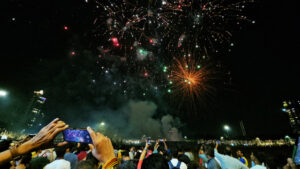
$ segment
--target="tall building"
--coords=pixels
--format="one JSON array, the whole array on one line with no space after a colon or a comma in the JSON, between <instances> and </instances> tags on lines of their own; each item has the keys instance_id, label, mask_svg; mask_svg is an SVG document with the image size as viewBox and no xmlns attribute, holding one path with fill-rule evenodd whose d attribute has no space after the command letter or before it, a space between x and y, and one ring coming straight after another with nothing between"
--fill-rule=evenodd
<instances>
[{"instance_id":1,"label":"tall building","mask_svg":"<svg viewBox=\"0 0 300 169\"><path fill-rule=\"evenodd\" d=\"M26 111L27 121L26 123L28 132L34 132L36 128L37 128L42 125L42 121L45 115L44 114L42 111L42 108L47 98L43 97L44 93L43 90L39 90L41 91L35 91L33 92L33 96L30 102Z\"/></svg>"},{"instance_id":2,"label":"tall building","mask_svg":"<svg viewBox=\"0 0 300 169\"><path fill-rule=\"evenodd\" d=\"M286 101L283 101L283 106L282 111L288 114L289 120L290 125L293 131L293 133L298 134L300 134L300 100L290 100Z\"/></svg>"}]
</instances>

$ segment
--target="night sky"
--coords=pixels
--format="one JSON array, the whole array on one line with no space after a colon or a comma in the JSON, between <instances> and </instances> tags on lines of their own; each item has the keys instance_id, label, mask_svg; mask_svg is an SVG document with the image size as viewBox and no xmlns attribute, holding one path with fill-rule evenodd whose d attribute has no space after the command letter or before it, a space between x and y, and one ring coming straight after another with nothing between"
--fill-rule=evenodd
<instances>
[{"instance_id":1,"label":"night sky","mask_svg":"<svg viewBox=\"0 0 300 169\"><path fill-rule=\"evenodd\" d=\"M255 20L255 24L244 24L241 29L232 29L233 36L231 40L234 44L230 52L213 55L212 63L220 63L222 67L217 76L218 80L211 83L214 89L212 97L201 93L201 99L189 100L183 100L180 105L176 100L181 96L168 94L165 81L161 80L162 74L157 71L164 65L171 65L172 60L158 52L163 43L152 48L155 64L142 63L128 58L125 64L114 57L125 51L119 51L107 57L97 49L98 46L111 44L100 31L103 25L94 24L96 18L101 21L101 11L95 11L95 3L82 0L47 1L27 0L6 0L1 3L1 14L0 88L9 91L9 97L0 100L0 128L17 129L12 126L18 126L18 130L27 127L21 122L27 120L24 114L34 90L45 89L46 102L42 110L46 113L43 123L58 116L75 127L80 126L92 125L98 122L103 118L111 125L115 125L119 128L126 126L121 119L131 118L125 110L136 107L141 108L144 104L138 105L142 102L149 107L149 117L157 121L166 115L172 115L177 122L172 123L182 134L192 138L207 137L218 137L224 133L222 126L227 123L232 128L231 136L237 138L242 135L239 125L240 120L244 122L248 139L258 136L268 138L279 138L291 133L287 115L281 111L283 101L289 99L299 99L300 89L298 51L300 44L299 2L289 3L278 0L270 2L257 1L249 6L245 12L248 17ZM131 135L136 130L132 129L126 134ZM107 67L111 73L106 74ZM135 123L133 126L143 127ZM146 45L145 49L151 49Z\"/></svg>"}]
</instances>

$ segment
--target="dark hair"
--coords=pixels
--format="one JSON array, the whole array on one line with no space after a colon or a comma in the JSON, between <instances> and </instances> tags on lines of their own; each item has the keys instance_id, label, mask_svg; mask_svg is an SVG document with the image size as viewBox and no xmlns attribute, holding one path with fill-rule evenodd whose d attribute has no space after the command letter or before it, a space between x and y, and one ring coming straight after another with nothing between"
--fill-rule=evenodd
<instances>
[{"instance_id":1,"label":"dark hair","mask_svg":"<svg viewBox=\"0 0 300 169\"><path fill-rule=\"evenodd\" d=\"M55 147L55 152L58 158L63 158L67 148L66 144L65 146L59 146Z\"/></svg>"},{"instance_id":2,"label":"dark hair","mask_svg":"<svg viewBox=\"0 0 300 169\"><path fill-rule=\"evenodd\" d=\"M79 148L79 152L86 151L90 150L89 149L89 148L88 144L84 143L81 143Z\"/></svg>"},{"instance_id":3,"label":"dark hair","mask_svg":"<svg viewBox=\"0 0 300 169\"><path fill-rule=\"evenodd\" d=\"M214 148L211 146L204 146L204 150L202 150L206 153L205 154L213 158L215 156L214 153Z\"/></svg>"},{"instance_id":4,"label":"dark hair","mask_svg":"<svg viewBox=\"0 0 300 169\"><path fill-rule=\"evenodd\" d=\"M123 156L129 156L129 151L122 151L121 154Z\"/></svg>"},{"instance_id":5,"label":"dark hair","mask_svg":"<svg viewBox=\"0 0 300 169\"><path fill-rule=\"evenodd\" d=\"M137 164L136 161L130 160L127 161L123 163L119 166L119 169L136 169L137 168Z\"/></svg>"},{"instance_id":6,"label":"dark hair","mask_svg":"<svg viewBox=\"0 0 300 169\"><path fill-rule=\"evenodd\" d=\"M7 150L9 148L10 144L12 141L10 140L1 140L0 143L0 152Z\"/></svg>"},{"instance_id":7,"label":"dark hair","mask_svg":"<svg viewBox=\"0 0 300 169\"><path fill-rule=\"evenodd\" d=\"M75 169L94 169L95 166L91 160L85 160L80 162L76 165Z\"/></svg>"},{"instance_id":8,"label":"dark hair","mask_svg":"<svg viewBox=\"0 0 300 169\"><path fill-rule=\"evenodd\" d=\"M92 154L92 152L91 152L87 154L86 159L86 160L90 160L93 164L98 165L98 161L99 162Z\"/></svg>"},{"instance_id":9,"label":"dark hair","mask_svg":"<svg viewBox=\"0 0 300 169\"><path fill-rule=\"evenodd\" d=\"M266 159L266 155L262 152L254 152L253 154L257 160L261 163L266 162L265 159Z\"/></svg>"},{"instance_id":10,"label":"dark hair","mask_svg":"<svg viewBox=\"0 0 300 169\"><path fill-rule=\"evenodd\" d=\"M224 150L224 154L227 155L231 156L232 154L232 152L231 147L227 146L226 146Z\"/></svg>"},{"instance_id":11,"label":"dark hair","mask_svg":"<svg viewBox=\"0 0 300 169\"><path fill-rule=\"evenodd\" d=\"M158 154L153 154L151 155L147 158L143 160L142 169L169 169L168 162L162 155Z\"/></svg>"},{"instance_id":12,"label":"dark hair","mask_svg":"<svg viewBox=\"0 0 300 169\"><path fill-rule=\"evenodd\" d=\"M30 161L29 166L30 169L40 169L45 167L43 166L45 166L50 162L47 158L43 157L38 157L34 158Z\"/></svg>"},{"instance_id":13,"label":"dark hair","mask_svg":"<svg viewBox=\"0 0 300 169\"><path fill-rule=\"evenodd\" d=\"M191 161L187 155L183 154L179 155L178 156L178 160L185 163L186 165L190 164Z\"/></svg>"},{"instance_id":14,"label":"dark hair","mask_svg":"<svg viewBox=\"0 0 300 169\"><path fill-rule=\"evenodd\" d=\"M171 156L175 158L179 157L178 156L178 149L176 147L172 147L174 148L171 148Z\"/></svg>"}]
</instances>

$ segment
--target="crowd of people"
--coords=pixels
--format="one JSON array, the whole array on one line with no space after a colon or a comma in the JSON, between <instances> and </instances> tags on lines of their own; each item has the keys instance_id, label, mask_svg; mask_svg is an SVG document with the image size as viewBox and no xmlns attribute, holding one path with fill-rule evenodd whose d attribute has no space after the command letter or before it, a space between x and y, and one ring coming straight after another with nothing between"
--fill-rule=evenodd
<instances>
[{"instance_id":1,"label":"crowd of people","mask_svg":"<svg viewBox=\"0 0 300 169\"><path fill-rule=\"evenodd\" d=\"M27 137L21 141L17 142L13 142L5 139L0 142L0 168L6 169L100 169L189 169L277 169L281 168L286 169L293 169L300 168L294 162L292 155L293 147L288 145L277 147L242 146L244 145L232 146L216 141L202 143L195 145L190 145L179 142L169 142L165 139L159 139L152 143L145 141L145 145L137 145L113 144L109 138L100 133L95 131L89 127L86 128L92 140L92 144L68 142L53 143L53 140L57 134L70 127L59 119L55 119L50 123L39 131L36 135Z\"/></svg>"}]
</instances>

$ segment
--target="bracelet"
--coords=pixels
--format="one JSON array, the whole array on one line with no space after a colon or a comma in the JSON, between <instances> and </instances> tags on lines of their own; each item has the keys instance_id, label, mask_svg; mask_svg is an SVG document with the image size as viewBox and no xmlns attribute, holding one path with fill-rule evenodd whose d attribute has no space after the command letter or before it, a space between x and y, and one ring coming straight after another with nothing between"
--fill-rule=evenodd
<instances>
[{"instance_id":1,"label":"bracelet","mask_svg":"<svg viewBox=\"0 0 300 169\"><path fill-rule=\"evenodd\" d=\"M15 146L11 146L9 149L9 150L11 154L12 158L19 156L18 149L17 151L18 145L13 145Z\"/></svg>"},{"instance_id":2,"label":"bracelet","mask_svg":"<svg viewBox=\"0 0 300 169\"><path fill-rule=\"evenodd\" d=\"M117 159L118 158L114 158L110 160L105 163L102 167L104 169L113 169L117 167L119 163Z\"/></svg>"}]
</instances>

